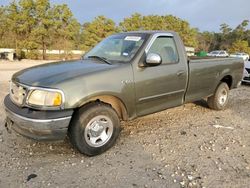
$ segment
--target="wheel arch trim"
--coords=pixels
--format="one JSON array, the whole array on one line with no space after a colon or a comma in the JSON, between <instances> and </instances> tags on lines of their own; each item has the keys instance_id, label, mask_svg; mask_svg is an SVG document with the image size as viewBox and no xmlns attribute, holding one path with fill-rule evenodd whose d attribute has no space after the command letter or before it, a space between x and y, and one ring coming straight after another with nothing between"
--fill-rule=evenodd
<instances>
[{"instance_id":1,"label":"wheel arch trim","mask_svg":"<svg viewBox=\"0 0 250 188\"><path fill-rule=\"evenodd\" d=\"M86 100L84 100L84 102L79 105L78 104L78 108L80 108L90 103L95 102L102 102L110 105L115 110L119 117L120 118L123 120L128 120L129 118L127 109L125 105L120 98L117 97L112 95L96 95L98 96L93 96Z\"/></svg>"}]
</instances>

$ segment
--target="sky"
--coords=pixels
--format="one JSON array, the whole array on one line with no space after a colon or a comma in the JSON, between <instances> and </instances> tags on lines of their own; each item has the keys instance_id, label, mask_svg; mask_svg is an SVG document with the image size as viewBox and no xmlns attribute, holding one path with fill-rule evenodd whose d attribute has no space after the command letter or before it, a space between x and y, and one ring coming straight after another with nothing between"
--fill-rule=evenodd
<instances>
[{"instance_id":1,"label":"sky","mask_svg":"<svg viewBox=\"0 0 250 188\"><path fill-rule=\"evenodd\" d=\"M117 24L125 18L136 12L145 15L155 14L160 15L166 15L171 14L187 21L190 23L191 27L199 28L202 31L219 31L220 24L225 23L229 25L234 28L241 23L244 19L250 20L250 0L51 0L51 4L60 4L64 3L68 5L71 9L74 15L78 20L81 23L87 22L93 20L96 16L103 15L114 20ZM12 0L0 0L0 5L6 5Z\"/></svg>"}]
</instances>

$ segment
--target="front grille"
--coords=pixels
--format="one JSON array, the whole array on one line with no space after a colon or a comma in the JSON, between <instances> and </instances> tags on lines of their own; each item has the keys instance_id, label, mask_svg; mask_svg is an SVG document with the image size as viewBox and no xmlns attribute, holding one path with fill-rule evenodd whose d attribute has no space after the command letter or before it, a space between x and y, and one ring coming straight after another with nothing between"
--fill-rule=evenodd
<instances>
[{"instance_id":1,"label":"front grille","mask_svg":"<svg viewBox=\"0 0 250 188\"><path fill-rule=\"evenodd\" d=\"M248 81L250 81L250 77L244 77L243 80Z\"/></svg>"},{"instance_id":2,"label":"front grille","mask_svg":"<svg viewBox=\"0 0 250 188\"><path fill-rule=\"evenodd\" d=\"M11 82L10 87L10 97L12 101L16 104L20 106L23 106L27 95L27 88L24 87L17 83L15 83Z\"/></svg>"},{"instance_id":3,"label":"front grille","mask_svg":"<svg viewBox=\"0 0 250 188\"><path fill-rule=\"evenodd\" d=\"M250 75L250 68L246 68L247 71Z\"/></svg>"}]
</instances>

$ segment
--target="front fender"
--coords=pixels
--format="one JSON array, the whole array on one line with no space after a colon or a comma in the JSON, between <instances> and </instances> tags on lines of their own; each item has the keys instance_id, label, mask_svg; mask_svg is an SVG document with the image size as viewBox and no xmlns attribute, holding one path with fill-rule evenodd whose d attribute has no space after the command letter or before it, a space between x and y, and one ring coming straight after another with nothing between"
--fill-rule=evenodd
<instances>
[{"instance_id":1,"label":"front fender","mask_svg":"<svg viewBox=\"0 0 250 188\"><path fill-rule=\"evenodd\" d=\"M94 98L101 96L112 96L117 98L123 103L127 110L129 117L134 116L135 112L135 98L134 85L133 74L131 64L126 65L122 65L117 68L95 73L95 74L86 75L83 77L79 77L64 83L59 86L61 89L62 87L65 94L65 109L69 108L73 109L78 108L85 104L89 102Z\"/></svg>"}]
</instances>

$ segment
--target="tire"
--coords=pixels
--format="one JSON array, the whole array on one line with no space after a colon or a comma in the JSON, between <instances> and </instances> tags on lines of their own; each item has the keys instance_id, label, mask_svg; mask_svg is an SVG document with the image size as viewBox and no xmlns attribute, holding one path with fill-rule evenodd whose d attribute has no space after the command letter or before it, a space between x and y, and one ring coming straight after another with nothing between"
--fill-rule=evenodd
<instances>
[{"instance_id":1,"label":"tire","mask_svg":"<svg viewBox=\"0 0 250 188\"><path fill-rule=\"evenodd\" d=\"M210 97L209 97L207 101L209 108L216 110L223 110L227 107L229 96L229 88L227 84L223 82L221 83L220 83L216 89L215 94Z\"/></svg>"},{"instance_id":2,"label":"tire","mask_svg":"<svg viewBox=\"0 0 250 188\"><path fill-rule=\"evenodd\" d=\"M110 105L98 102L90 103L76 111L74 115L68 132L70 141L72 144L79 152L88 156L94 156L103 153L114 145L119 135L121 130L120 121L118 116L116 112Z\"/></svg>"}]
</instances>

